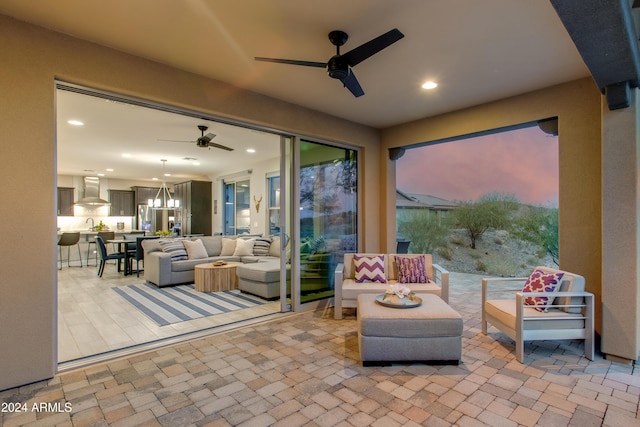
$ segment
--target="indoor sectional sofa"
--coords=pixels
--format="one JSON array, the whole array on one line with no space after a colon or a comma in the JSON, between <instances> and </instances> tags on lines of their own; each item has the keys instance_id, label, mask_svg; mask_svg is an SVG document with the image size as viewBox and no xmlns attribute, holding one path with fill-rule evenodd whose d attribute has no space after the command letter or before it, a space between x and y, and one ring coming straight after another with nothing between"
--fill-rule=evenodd
<instances>
[{"instance_id":1,"label":"indoor sectional sofa","mask_svg":"<svg viewBox=\"0 0 640 427\"><path fill-rule=\"evenodd\" d=\"M203 236L184 239L158 239L143 241L144 254L144 277L146 281L161 287L194 282L194 273L195 265L206 263L211 263L221 260L229 262L257 263L268 262L273 265L279 265L280 245L280 237L276 236L269 237L247 236ZM189 254L185 248L186 257L179 247L185 240L192 242L201 240L206 253L201 250ZM166 247L168 243L178 243L178 255ZM230 241L245 241L254 239L254 245L240 243L231 246ZM258 240L263 244L257 245ZM163 249L163 240L165 248Z\"/></svg>"},{"instance_id":2,"label":"indoor sectional sofa","mask_svg":"<svg viewBox=\"0 0 640 427\"><path fill-rule=\"evenodd\" d=\"M432 263L432 256L428 254L363 254L345 253L344 262L338 265L335 271L335 319L342 319L342 308L356 308L358 295L365 293L370 294L383 294L391 284L398 283L398 269L396 257L407 257L411 258L424 256L426 273L429 279L429 283L405 283L411 290L417 293L430 293L439 296L444 302L448 304L449 284L449 272L441 266ZM356 276L355 255L366 256L384 256L384 269L385 283L371 282L356 282Z\"/></svg>"}]
</instances>

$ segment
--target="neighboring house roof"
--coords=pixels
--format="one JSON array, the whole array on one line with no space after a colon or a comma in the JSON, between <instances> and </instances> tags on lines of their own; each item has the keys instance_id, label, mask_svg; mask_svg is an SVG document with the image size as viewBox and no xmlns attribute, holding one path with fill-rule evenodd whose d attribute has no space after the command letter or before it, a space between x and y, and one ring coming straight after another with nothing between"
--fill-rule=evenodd
<instances>
[{"instance_id":1,"label":"neighboring house roof","mask_svg":"<svg viewBox=\"0 0 640 427\"><path fill-rule=\"evenodd\" d=\"M455 202L451 201L445 199L430 195L410 193L406 193L396 189L396 208L413 209L447 210L451 210L459 205Z\"/></svg>"}]
</instances>

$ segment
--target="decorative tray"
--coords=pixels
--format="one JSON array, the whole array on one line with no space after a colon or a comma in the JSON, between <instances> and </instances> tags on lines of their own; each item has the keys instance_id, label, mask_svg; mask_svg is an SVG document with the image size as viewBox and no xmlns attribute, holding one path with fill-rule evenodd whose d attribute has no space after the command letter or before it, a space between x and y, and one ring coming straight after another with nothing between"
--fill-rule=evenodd
<instances>
[{"instance_id":1,"label":"decorative tray","mask_svg":"<svg viewBox=\"0 0 640 427\"><path fill-rule=\"evenodd\" d=\"M411 301L407 298L399 298L395 296L387 297L387 299L383 300L384 295L376 295L375 299L377 303L383 306L393 308L398 308L402 309L407 308L412 308L420 306L422 303L422 299L416 296L415 295Z\"/></svg>"}]
</instances>

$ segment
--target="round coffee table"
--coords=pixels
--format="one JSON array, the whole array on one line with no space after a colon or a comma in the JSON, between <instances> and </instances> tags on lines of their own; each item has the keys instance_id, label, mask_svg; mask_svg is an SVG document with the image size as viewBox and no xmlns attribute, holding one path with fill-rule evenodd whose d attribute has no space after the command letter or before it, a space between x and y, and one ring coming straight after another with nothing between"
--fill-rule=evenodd
<instances>
[{"instance_id":1,"label":"round coffee table","mask_svg":"<svg viewBox=\"0 0 640 427\"><path fill-rule=\"evenodd\" d=\"M237 289L238 283L236 273L236 267L243 264L240 262L227 262L226 264L218 266L213 263L208 263L196 265L194 269L195 283L195 290L202 292L214 292Z\"/></svg>"}]
</instances>

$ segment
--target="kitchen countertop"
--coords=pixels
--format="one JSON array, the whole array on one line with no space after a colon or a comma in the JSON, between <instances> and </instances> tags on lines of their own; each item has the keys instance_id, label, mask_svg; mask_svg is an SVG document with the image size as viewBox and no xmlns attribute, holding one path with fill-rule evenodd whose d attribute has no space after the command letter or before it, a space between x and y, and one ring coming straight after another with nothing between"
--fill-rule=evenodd
<instances>
[{"instance_id":1,"label":"kitchen countertop","mask_svg":"<svg viewBox=\"0 0 640 427\"><path fill-rule=\"evenodd\" d=\"M80 232L81 236L94 236L98 234L98 231L95 231L87 229L67 229L63 230L58 230L57 232L58 236L64 232ZM104 231L113 231L117 235L127 234L135 232L142 232L143 230L130 229L120 230L101 230Z\"/></svg>"}]
</instances>

